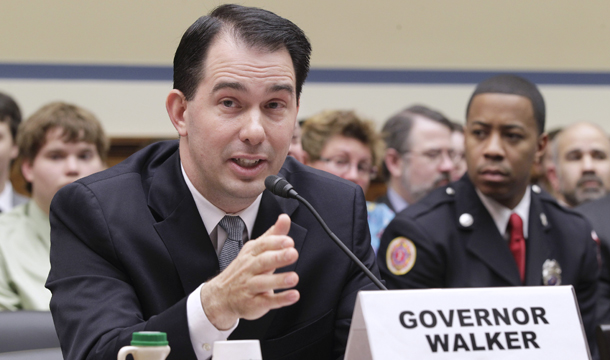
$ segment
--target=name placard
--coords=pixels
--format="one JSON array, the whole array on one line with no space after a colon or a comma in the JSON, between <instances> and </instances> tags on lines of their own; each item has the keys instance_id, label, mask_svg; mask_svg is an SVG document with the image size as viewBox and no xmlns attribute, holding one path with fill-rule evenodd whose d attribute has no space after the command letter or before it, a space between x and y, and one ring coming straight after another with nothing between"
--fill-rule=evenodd
<instances>
[{"instance_id":1,"label":"name placard","mask_svg":"<svg viewBox=\"0 0 610 360\"><path fill-rule=\"evenodd\" d=\"M425 359L495 359L515 359L524 360L555 359L590 360L590 354L572 286L520 287L375 291L363 291L358 294L347 345L346 360Z\"/></svg>"}]
</instances>

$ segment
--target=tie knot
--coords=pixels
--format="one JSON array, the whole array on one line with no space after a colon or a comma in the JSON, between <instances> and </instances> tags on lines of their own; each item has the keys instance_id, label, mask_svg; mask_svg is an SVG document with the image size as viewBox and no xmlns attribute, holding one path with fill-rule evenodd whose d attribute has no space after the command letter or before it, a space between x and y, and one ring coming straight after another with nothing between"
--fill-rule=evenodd
<instances>
[{"instance_id":1,"label":"tie knot","mask_svg":"<svg viewBox=\"0 0 610 360\"><path fill-rule=\"evenodd\" d=\"M225 215L218 224L227 232L228 239L235 240L242 240L244 228L245 228L245 224L242 219L238 216L233 216Z\"/></svg>"},{"instance_id":2,"label":"tie knot","mask_svg":"<svg viewBox=\"0 0 610 360\"><path fill-rule=\"evenodd\" d=\"M522 228L523 226L523 222L521 218L518 214L514 213L511 213L509 221L511 228Z\"/></svg>"}]
</instances>

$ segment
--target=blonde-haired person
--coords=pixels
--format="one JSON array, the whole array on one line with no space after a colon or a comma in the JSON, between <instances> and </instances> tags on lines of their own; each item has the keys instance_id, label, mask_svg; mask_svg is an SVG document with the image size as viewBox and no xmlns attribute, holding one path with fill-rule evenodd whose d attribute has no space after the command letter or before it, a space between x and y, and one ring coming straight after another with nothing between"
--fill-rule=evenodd
<instances>
[{"instance_id":1,"label":"blonde-haired person","mask_svg":"<svg viewBox=\"0 0 610 360\"><path fill-rule=\"evenodd\" d=\"M18 127L17 138L21 162L21 170L32 196L31 200L0 216L0 310L49 310L50 292L44 286L50 267L49 255L50 249L50 235L49 212L52 198L60 188L76 180L104 169L109 143L100 123L92 113L78 106L60 102L54 102L42 107Z\"/></svg>"},{"instance_id":2,"label":"blonde-haired person","mask_svg":"<svg viewBox=\"0 0 610 360\"><path fill-rule=\"evenodd\" d=\"M375 177L385 146L380 134L376 131L373 122L362 118L353 111L347 110L326 110L307 119L302 126L302 146L305 153L305 164L332 174L360 185L364 193L368 190L371 180ZM379 240L383 231L394 215L387 205L367 201L368 220L371 237L371 244L376 253L379 246Z\"/></svg>"}]
</instances>

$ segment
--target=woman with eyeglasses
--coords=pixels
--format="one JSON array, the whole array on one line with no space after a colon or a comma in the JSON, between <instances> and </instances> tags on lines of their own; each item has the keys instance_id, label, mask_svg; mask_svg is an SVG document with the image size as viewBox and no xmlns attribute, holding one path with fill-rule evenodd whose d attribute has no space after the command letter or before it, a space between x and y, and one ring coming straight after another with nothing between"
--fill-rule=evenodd
<instances>
[{"instance_id":1,"label":"woman with eyeglasses","mask_svg":"<svg viewBox=\"0 0 610 360\"><path fill-rule=\"evenodd\" d=\"M305 155L304 164L330 173L360 185L365 194L372 180L377 174L378 165L385 146L380 135L372 122L361 118L354 111L328 110L315 115L304 122L302 128L302 145ZM379 246L379 240L383 231L395 214L386 205L367 201L368 220L371 233L371 244L376 253Z\"/></svg>"}]
</instances>

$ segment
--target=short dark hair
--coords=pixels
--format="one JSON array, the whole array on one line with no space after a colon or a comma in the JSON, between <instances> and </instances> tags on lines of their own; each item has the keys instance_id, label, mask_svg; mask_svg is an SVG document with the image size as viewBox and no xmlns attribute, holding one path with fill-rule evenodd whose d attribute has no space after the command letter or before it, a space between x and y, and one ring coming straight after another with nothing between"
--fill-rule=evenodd
<instances>
[{"instance_id":1,"label":"short dark hair","mask_svg":"<svg viewBox=\"0 0 610 360\"><path fill-rule=\"evenodd\" d=\"M451 122L440 112L423 105L417 104L409 107L394 115L386 121L382 129L382 134L386 144L386 148L393 148L399 153L404 153L409 150L409 145L408 141L413 124L417 116L420 116L439 123L451 130L452 130ZM390 175L384 161L382 164L382 174L387 181Z\"/></svg>"},{"instance_id":2,"label":"short dark hair","mask_svg":"<svg viewBox=\"0 0 610 360\"><path fill-rule=\"evenodd\" d=\"M20 109L18 105L13 98L6 94L0 92L0 122L8 122L13 141L14 143L16 140L16 136L18 127L22 120L22 117Z\"/></svg>"},{"instance_id":3,"label":"short dark hair","mask_svg":"<svg viewBox=\"0 0 610 360\"><path fill-rule=\"evenodd\" d=\"M303 31L292 22L269 11L257 8L230 4L219 6L208 15L200 17L185 32L176 51L174 58L174 89L180 90L185 96L187 100L192 100L196 92L197 87L203 76L204 62L211 44L221 31L226 31L250 47L272 52L285 48L290 53L296 77L296 87L297 103L300 96L303 84L308 74L311 50L311 46Z\"/></svg>"},{"instance_id":4,"label":"short dark hair","mask_svg":"<svg viewBox=\"0 0 610 360\"><path fill-rule=\"evenodd\" d=\"M510 74L500 74L487 79L478 84L475 90L471 96L466 111L466 119L468 116L473 98L477 95L485 93L496 93L517 95L522 96L530 100L538 129L539 134L544 133L545 121L545 105L543 97L536 85L524 78Z\"/></svg>"}]
</instances>

